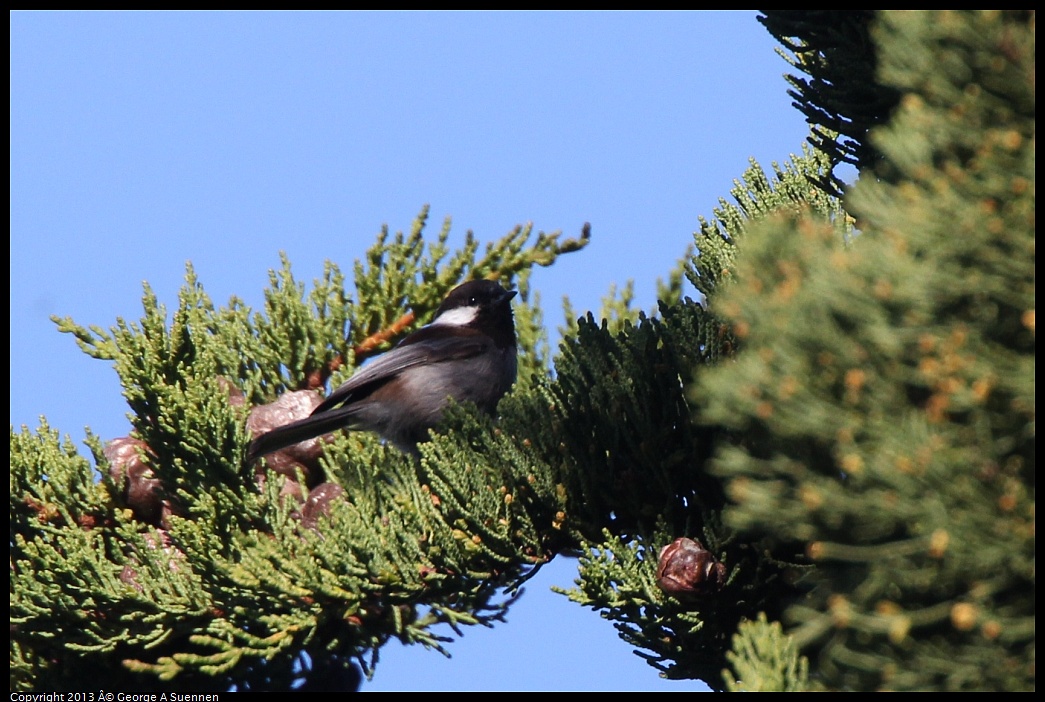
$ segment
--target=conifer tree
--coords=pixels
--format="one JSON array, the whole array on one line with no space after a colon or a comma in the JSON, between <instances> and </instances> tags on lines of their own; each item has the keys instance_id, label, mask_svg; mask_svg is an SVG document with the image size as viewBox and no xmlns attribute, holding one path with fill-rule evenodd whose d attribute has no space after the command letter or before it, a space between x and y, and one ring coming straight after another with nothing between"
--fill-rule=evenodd
<instances>
[{"instance_id":1,"label":"conifer tree","mask_svg":"<svg viewBox=\"0 0 1045 702\"><path fill-rule=\"evenodd\" d=\"M380 648L393 638L439 649L449 645L432 627L496 623L527 576L556 555L578 555L578 586L563 594L613 621L621 636L667 678L700 678L718 690L1033 689L1034 641L1034 276L1034 52L1033 13L879 13L865 18L878 72L850 77L901 96L885 126L849 135L875 151L843 204L830 184L837 155L809 148L768 173L754 162L694 236L694 248L668 276L656 311L635 311L627 288L569 326L554 358L544 349L541 312L533 306L527 273L588 241L516 230L483 251L470 235L460 251L447 250L449 224L426 244L424 211L408 235L384 233L354 268L351 286L334 263L306 290L285 262L272 276L263 311L213 304L190 268L172 318L147 288L142 319L103 329L57 320L89 355L114 363L135 421L132 436L106 442L91 435L89 459L48 425L11 432L11 688L40 691L88 678L109 689L210 690L351 689L373 671ZM496 421L459 405L415 460L362 433L346 433L258 466L244 463L245 444L265 412L297 411L281 398L309 397L427 320L445 292L462 279L486 276L516 284L524 303L516 308L523 368ZM827 34L824 16L813 14L788 29L791 48ZM706 298L698 303L681 295L684 277ZM844 101L828 107L845 120Z\"/></svg>"},{"instance_id":2,"label":"conifer tree","mask_svg":"<svg viewBox=\"0 0 1045 702\"><path fill-rule=\"evenodd\" d=\"M1034 13L987 11L879 13L871 29L880 63L877 79L901 92L899 106L889 122L868 135L882 162L864 172L845 200L860 234L840 238L837 224L812 213L780 212L749 228L739 246L734 285L722 290L710 306L727 318L742 348L735 361L702 374L693 390L704 418L729 428L738 440L719 446L710 469L722 478L731 502L723 517L740 539L755 539L784 559L800 553L809 565L797 596L781 602L783 626L810 662L810 682L837 689L1032 690L1034 682ZM737 686L758 690L778 672L746 664Z\"/></svg>"}]
</instances>

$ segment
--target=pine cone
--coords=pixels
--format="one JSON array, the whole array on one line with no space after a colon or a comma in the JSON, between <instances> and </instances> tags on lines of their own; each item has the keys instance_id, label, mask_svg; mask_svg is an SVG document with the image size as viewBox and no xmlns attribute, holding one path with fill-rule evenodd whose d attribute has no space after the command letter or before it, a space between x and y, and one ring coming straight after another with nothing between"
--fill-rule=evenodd
<instances>
[{"instance_id":1,"label":"pine cone","mask_svg":"<svg viewBox=\"0 0 1045 702\"><path fill-rule=\"evenodd\" d=\"M714 558L710 551L706 550L700 542L682 536L662 549L659 555L657 571L657 584L664 592L679 599L691 599L717 593L725 586L727 575L726 567Z\"/></svg>"},{"instance_id":2,"label":"pine cone","mask_svg":"<svg viewBox=\"0 0 1045 702\"><path fill-rule=\"evenodd\" d=\"M110 475L120 490L120 494L126 504L132 511L137 520L167 529L168 516L181 513L168 497L161 480L157 478L154 471L142 458L142 453L151 455L151 451L143 441L129 437L120 437L107 443L102 451L109 463Z\"/></svg>"},{"instance_id":3,"label":"pine cone","mask_svg":"<svg viewBox=\"0 0 1045 702\"><path fill-rule=\"evenodd\" d=\"M329 515L332 501L342 497L345 493L344 489L333 483L322 483L312 490L300 511L301 524L308 528L315 529L320 517Z\"/></svg>"}]
</instances>

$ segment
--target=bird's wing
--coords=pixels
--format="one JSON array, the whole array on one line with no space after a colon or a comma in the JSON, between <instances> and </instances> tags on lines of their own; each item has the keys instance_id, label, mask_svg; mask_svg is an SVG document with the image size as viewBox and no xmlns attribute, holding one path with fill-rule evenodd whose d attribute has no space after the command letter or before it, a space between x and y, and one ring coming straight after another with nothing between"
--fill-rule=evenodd
<instances>
[{"instance_id":1,"label":"bird's wing","mask_svg":"<svg viewBox=\"0 0 1045 702\"><path fill-rule=\"evenodd\" d=\"M448 361L465 359L483 353L493 343L489 336L469 328L441 328L425 327L410 335L399 346L367 363L313 410L313 416L330 411L333 407L366 395L406 370L419 365L430 365Z\"/></svg>"},{"instance_id":2,"label":"bird's wing","mask_svg":"<svg viewBox=\"0 0 1045 702\"><path fill-rule=\"evenodd\" d=\"M356 401L365 397L409 368L468 358L484 352L494 343L489 336L466 327L439 330L433 333L429 326L407 337L398 347L370 362L340 386L307 417L276 428L254 439L248 448L248 459L252 460L285 447L348 426L360 408Z\"/></svg>"}]
</instances>

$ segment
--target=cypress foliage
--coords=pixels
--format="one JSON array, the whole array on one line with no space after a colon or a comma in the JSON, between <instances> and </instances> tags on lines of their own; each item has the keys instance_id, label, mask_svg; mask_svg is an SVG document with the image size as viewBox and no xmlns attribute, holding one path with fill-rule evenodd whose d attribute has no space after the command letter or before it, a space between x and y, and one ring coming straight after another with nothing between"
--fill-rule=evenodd
<instances>
[{"instance_id":1,"label":"cypress foliage","mask_svg":"<svg viewBox=\"0 0 1045 702\"><path fill-rule=\"evenodd\" d=\"M734 639L734 648L726 655L736 676L729 670L725 671L727 690L735 692L804 692L808 686L808 659L799 656L793 639L785 635L779 623L767 621L765 615L760 615L758 619L742 622Z\"/></svg>"},{"instance_id":2,"label":"cypress foliage","mask_svg":"<svg viewBox=\"0 0 1045 702\"><path fill-rule=\"evenodd\" d=\"M711 421L693 424L691 417L702 415L703 398L687 395L686 389L713 365L735 352L734 332L701 305L687 299L672 305L662 304L659 319L639 314L613 331L608 321L598 324L590 317L579 321L577 334L564 341L546 408L537 408L527 424L551 417L551 422L541 431L543 456L561 455L561 476L573 510L565 513L582 546L577 587L565 592L572 600L599 611L648 662L669 678L698 678L721 689L729 644L739 623L766 611L777 614L777 604L803 572L794 558L769 555L753 541L738 539L719 517L725 498L720 480L705 469L712 450L723 438L723 429ZM809 178L824 175L829 164L822 154L807 152L781 168L774 163L772 179L755 163L733 187L734 203L723 202L693 236L700 255L687 266L687 274L710 298L716 294L713 282L729 278L736 248L751 223L778 209L812 208L836 219L843 231L848 223L838 201L809 186ZM728 573L723 584L698 579L682 592L668 593L665 571L687 563L671 557L671 547L679 537L696 540Z\"/></svg>"},{"instance_id":3,"label":"cypress foliage","mask_svg":"<svg viewBox=\"0 0 1045 702\"><path fill-rule=\"evenodd\" d=\"M548 557L529 509L531 503L554 506L559 498L547 480L523 484L536 498L514 500L515 476L475 457L473 443L495 444L488 421L465 421L455 443L426 447L424 461L413 461L364 434L340 435L317 464L298 465L283 474L244 464L246 410L289 390L317 388L425 321L448 290L461 279L495 275L518 286L526 300L529 269L584 246L588 238L563 239L518 228L480 253L470 233L461 251L448 252L449 224L426 246L422 233L428 211L421 212L410 235L382 235L355 269L355 294L348 293L340 270L331 263L309 291L292 277L288 261L272 275L263 313L254 313L234 298L225 308L212 304L191 269L171 316L147 288L140 322L119 321L110 331L55 320L91 356L114 362L132 413L133 435L107 445L90 436L94 465L47 426L11 432L11 688L62 690L86 680L114 690L353 689L376 662L378 649L392 637L440 649L446 641L431 631L436 624L487 625L500 619L513 597L513 585ZM540 318L523 307L517 317L525 384L546 367L539 355Z\"/></svg>"}]
</instances>

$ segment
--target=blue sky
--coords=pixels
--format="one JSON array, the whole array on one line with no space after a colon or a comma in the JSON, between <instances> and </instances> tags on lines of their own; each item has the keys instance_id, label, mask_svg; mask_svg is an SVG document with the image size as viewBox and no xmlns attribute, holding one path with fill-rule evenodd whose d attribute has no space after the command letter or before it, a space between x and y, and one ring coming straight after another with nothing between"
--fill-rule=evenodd
<instances>
[{"instance_id":1,"label":"blue sky","mask_svg":"<svg viewBox=\"0 0 1045 702\"><path fill-rule=\"evenodd\" d=\"M707 217L754 157L766 167L800 150L808 128L786 93L786 65L752 11L739 12L493 13L11 13L11 102L11 425L36 428L39 416L80 443L86 425L103 438L122 436L130 429L119 382L110 365L88 358L48 320L52 313L103 327L140 317L143 280L172 308L189 260L212 299L221 304L233 295L258 308L269 273L285 250L299 279L319 278L326 258L348 271L382 227L406 231L423 204L431 204L431 233L450 215L457 242L468 229L486 243L521 223L574 236L590 221L594 240L587 249L533 275L552 330L562 322L559 300L567 294L578 311L595 310L608 287L634 279L639 306L652 308L656 279L666 274L690 244L700 215ZM706 689L701 683L664 681L598 616L549 591L550 585L571 586L577 563L559 558L533 580L502 626L470 630L450 647L452 660L418 647L386 646L369 690L684 691Z\"/></svg>"}]
</instances>

